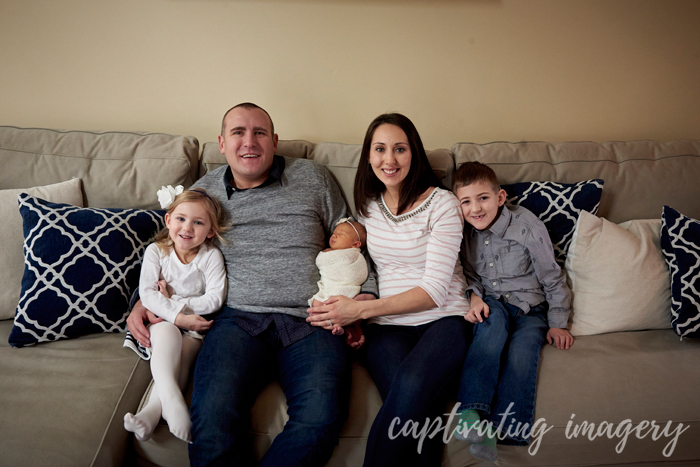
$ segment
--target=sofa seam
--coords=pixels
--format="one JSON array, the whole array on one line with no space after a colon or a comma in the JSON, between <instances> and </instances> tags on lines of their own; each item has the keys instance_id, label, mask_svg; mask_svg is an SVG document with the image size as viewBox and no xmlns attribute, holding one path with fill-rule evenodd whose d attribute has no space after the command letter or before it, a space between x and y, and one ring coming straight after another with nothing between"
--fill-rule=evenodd
<instances>
[{"instance_id":1,"label":"sofa seam","mask_svg":"<svg viewBox=\"0 0 700 467\"><path fill-rule=\"evenodd\" d=\"M130 161L135 162L139 160L185 160L188 161L189 159L183 156L182 159L178 155L178 158L168 157L154 157L122 159L113 157L107 158L91 158L85 155L76 155L56 153L37 152L21 150L12 148L0 147L0 151L10 151L18 153L39 156L50 156L83 159L90 159L96 161L119 161L128 162Z\"/></svg>"},{"instance_id":2,"label":"sofa seam","mask_svg":"<svg viewBox=\"0 0 700 467\"><path fill-rule=\"evenodd\" d=\"M160 132L146 132L124 131L108 131L86 130L66 130L37 127L21 127L9 125L2 125L0 128L10 128L20 130L35 130L48 131L61 134L78 133L97 135L97 136L111 134L124 134L141 136L156 135L160 135L177 137L188 138L196 138L192 136L178 135Z\"/></svg>"},{"instance_id":3,"label":"sofa seam","mask_svg":"<svg viewBox=\"0 0 700 467\"><path fill-rule=\"evenodd\" d=\"M682 154L678 155L663 156L659 158L651 159L640 158L628 159L621 161L616 161L604 159L586 160L572 160L556 162L536 160L525 162L489 162L488 165L519 165L542 164L546 164L554 166L556 165L572 163L599 163L604 162L616 164L623 164L629 162L636 162L640 161L651 162L656 162L668 159L677 158L700 158L700 154ZM464 161L463 163L468 161Z\"/></svg>"},{"instance_id":4,"label":"sofa seam","mask_svg":"<svg viewBox=\"0 0 700 467\"><path fill-rule=\"evenodd\" d=\"M510 141L498 140L485 143L466 142L460 142L454 143L453 147L460 144L470 145L485 146L495 144L500 144L504 143L511 144L523 144L538 143L550 145L567 144L573 143L580 144L586 144L591 143L601 145L611 143L625 143L650 142L664 144L668 144L674 142L696 142L697 140L689 138L687 139L678 139L666 142L666 143L651 139L623 140L611 140L600 142L589 140L570 140L558 142L545 141L541 140L532 140Z\"/></svg>"}]
</instances>

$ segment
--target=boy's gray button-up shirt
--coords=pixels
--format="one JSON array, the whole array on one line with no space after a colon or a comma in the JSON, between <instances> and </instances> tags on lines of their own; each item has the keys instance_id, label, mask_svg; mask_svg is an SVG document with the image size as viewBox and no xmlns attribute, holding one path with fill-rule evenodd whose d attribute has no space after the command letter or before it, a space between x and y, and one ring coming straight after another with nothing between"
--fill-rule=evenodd
<instances>
[{"instance_id":1,"label":"boy's gray button-up shirt","mask_svg":"<svg viewBox=\"0 0 700 467\"><path fill-rule=\"evenodd\" d=\"M548 318L549 326L556 328L566 328L571 305L571 294L566 282L565 274L554 259L553 248L547 230L542 221L526 208L505 203L495 223L488 229L480 231L466 223L461 259L468 282L467 296L473 291L482 298L486 295L494 296L520 308L526 313L533 307L545 301L549 304Z\"/></svg>"}]
</instances>

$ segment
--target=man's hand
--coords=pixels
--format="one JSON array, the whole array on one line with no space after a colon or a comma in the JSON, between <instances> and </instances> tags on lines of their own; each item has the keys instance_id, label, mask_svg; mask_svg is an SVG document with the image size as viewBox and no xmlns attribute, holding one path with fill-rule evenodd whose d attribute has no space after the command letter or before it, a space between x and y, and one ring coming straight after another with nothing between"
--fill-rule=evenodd
<instances>
[{"instance_id":1,"label":"man's hand","mask_svg":"<svg viewBox=\"0 0 700 467\"><path fill-rule=\"evenodd\" d=\"M199 315L178 313L175 319L175 325L179 328L197 332L201 332L209 330L213 326L214 322L210 321Z\"/></svg>"},{"instance_id":2,"label":"man's hand","mask_svg":"<svg viewBox=\"0 0 700 467\"><path fill-rule=\"evenodd\" d=\"M549 344L555 344L558 349L567 350L573 345L574 339L573 337L567 329L554 328L550 328L547 333L546 337Z\"/></svg>"},{"instance_id":3,"label":"man's hand","mask_svg":"<svg viewBox=\"0 0 700 467\"><path fill-rule=\"evenodd\" d=\"M134 306L127 319L127 327L131 334L139 343L145 347L150 347L150 334L145 325L156 323L162 321L162 318L157 317L157 316L143 306L140 299Z\"/></svg>"},{"instance_id":4,"label":"man's hand","mask_svg":"<svg viewBox=\"0 0 700 467\"><path fill-rule=\"evenodd\" d=\"M476 294L472 293L470 299L470 309L465 316L466 320L474 324L483 322L483 320L489 316L489 308L487 304Z\"/></svg>"}]
</instances>

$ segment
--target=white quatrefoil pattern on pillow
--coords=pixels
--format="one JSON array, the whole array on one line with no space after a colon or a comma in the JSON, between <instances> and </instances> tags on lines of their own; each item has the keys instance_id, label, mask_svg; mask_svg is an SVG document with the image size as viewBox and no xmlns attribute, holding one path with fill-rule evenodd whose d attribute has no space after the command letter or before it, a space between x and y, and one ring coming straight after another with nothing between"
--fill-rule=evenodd
<instances>
[{"instance_id":1,"label":"white quatrefoil pattern on pillow","mask_svg":"<svg viewBox=\"0 0 700 467\"><path fill-rule=\"evenodd\" d=\"M124 331L130 295L138 285L141 261L145 248L157 232L164 227L163 212L132 209L113 209L81 208L65 204L53 203L21 193L18 198L20 212L23 219L25 268L21 285L21 293L9 342L13 347L17 347L94 333Z\"/></svg>"},{"instance_id":2,"label":"white quatrefoil pattern on pillow","mask_svg":"<svg viewBox=\"0 0 700 467\"><path fill-rule=\"evenodd\" d=\"M601 199L604 181L600 179L593 179L572 184L568 184L546 181L523 182L509 185L501 185L507 194L507 201L524 207L534 213L545 225L549 233L553 246L556 261L563 267L565 262L567 251L572 239L579 213L583 210L596 215Z\"/></svg>"},{"instance_id":3,"label":"white quatrefoil pattern on pillow","mask_svg":"<svg viewBox=\"0 0 700 467\"><path fill-rule=\"evenodd\" d=\"M671 276L671 323L676 334L682 337L689 337L700 338L700 221L690 218L665 205L663 210L660 242L664 258L668 264Z\"/></svg>"}]
</instances>

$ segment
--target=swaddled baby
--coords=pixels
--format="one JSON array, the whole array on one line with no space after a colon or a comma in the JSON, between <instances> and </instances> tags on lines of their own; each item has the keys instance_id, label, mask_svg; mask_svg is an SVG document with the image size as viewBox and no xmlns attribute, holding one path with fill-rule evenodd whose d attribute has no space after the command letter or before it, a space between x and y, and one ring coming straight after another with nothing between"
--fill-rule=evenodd
<instances>
[{"instance_id":1,"label":"swaddled baby","mask_svg":"<svg viewBox=\"0 0 700 467\"><path fill-rule=\"evenodd\" d=\"M366 232L363 225L346 218L339 221L329 241L329 247L318 254L316 262L321 278L318 282L319 290L309 301L310 306L319 306L330 297L336 295L341 295L353 298L360 292L362 284L367 280L368 273L366 260L360 249L366 244ZM357 348L364 343L364 337L358 321L344 328L349 332L345 339L351 347ZM345 329L339 326L333 329L333 334L338 335L344 334Z\"/></svg>"}]
</instances>

